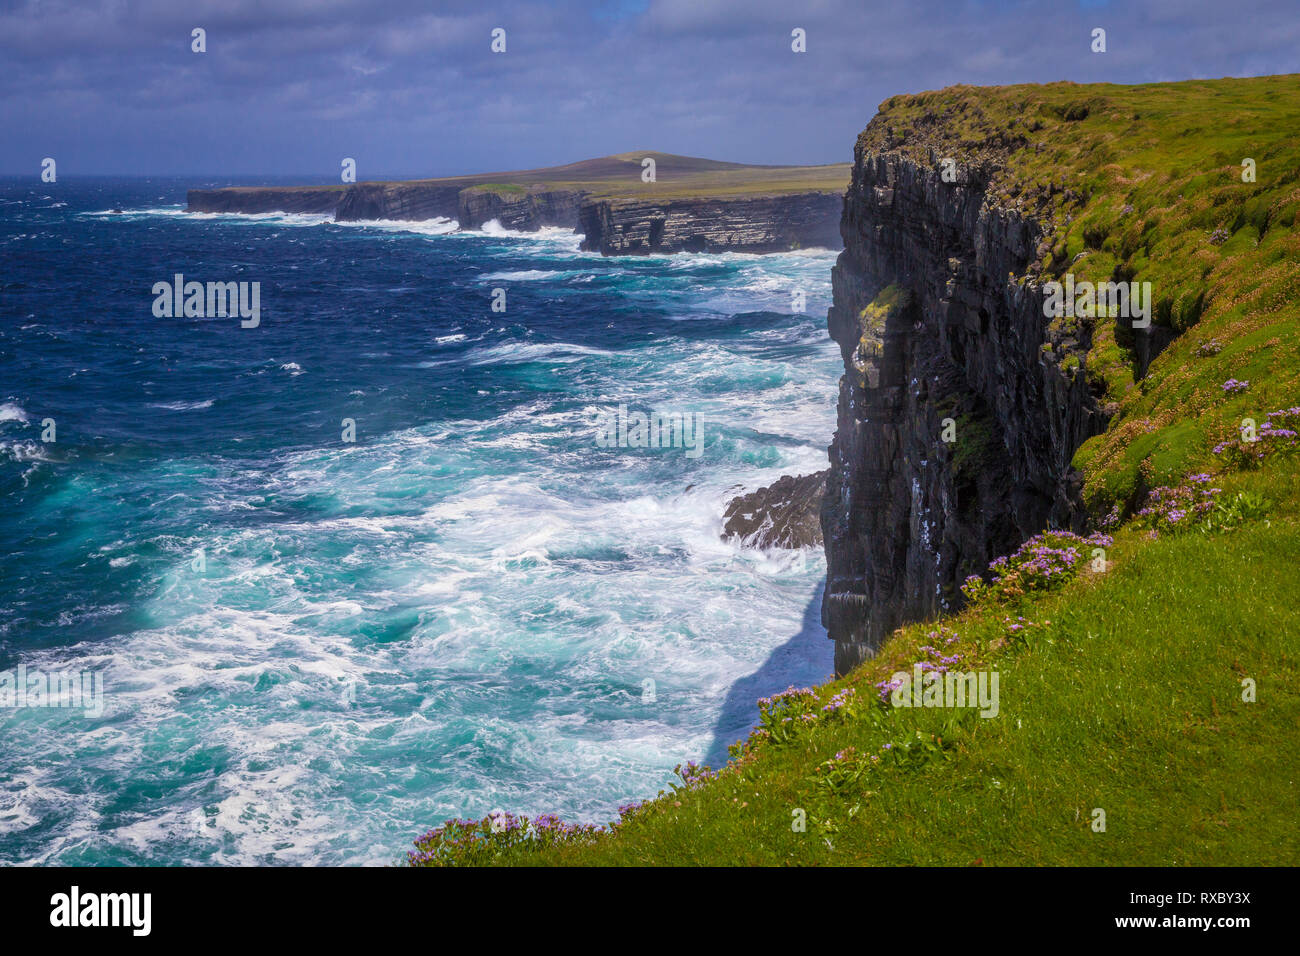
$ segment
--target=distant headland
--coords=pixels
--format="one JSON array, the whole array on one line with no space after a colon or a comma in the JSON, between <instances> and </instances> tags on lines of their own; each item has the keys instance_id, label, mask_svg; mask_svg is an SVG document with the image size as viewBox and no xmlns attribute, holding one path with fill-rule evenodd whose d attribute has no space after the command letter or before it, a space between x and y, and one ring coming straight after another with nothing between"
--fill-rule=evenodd
<instances>
[{"instance_id":1,"label":"distant headland","mask_svg":"<svg viewBox=\"0 0 1300 956\"><path fill-rule=\"evenodd\" d=\"M777 252L806 247L840 248L839 223L843 196L850 179L851 163L816 166L768 166L731 163L650 151L623 153L549 168L419 180L294 187L236 187L188 190L188 212L257 214L271 212L333 214L336 221L456 219L462 229L478 229L491 220L511 230L534 231L550 225L572 228L584 235L583 248L609 255L720 251Z\"/></svg>"}]
</instances>

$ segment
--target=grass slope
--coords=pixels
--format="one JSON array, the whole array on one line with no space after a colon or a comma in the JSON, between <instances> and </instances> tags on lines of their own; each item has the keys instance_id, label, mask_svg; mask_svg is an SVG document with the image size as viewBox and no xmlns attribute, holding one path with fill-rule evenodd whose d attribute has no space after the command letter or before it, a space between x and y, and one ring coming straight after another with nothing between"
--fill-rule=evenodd
<instances>
[{"instance_id":1,"label":"grass slope","mask_svg":"<svg viewBox=\"0 0 1300 956\"><path fill-rule=\"evenodd\" d=\"M1300 716L1300 626L1294 570L1300 565L1300 456L1279 441L1263 462L1214 454L1245 417L1262 424L1270 411L1300 405L1297 307L1300 247L1293 223L1300 197L1300 76L1124 87L1063 84L985 89L962 87L886 101L859 145L910 151L927 162L951 155L961 164L994 163L989 202L1049 220L1052 231L1041 263L1018 281L1041 281L1073 270L1077 278L1152 281L1159 323L1173 340L1140 380L1125 331L1112 319L1080 320L1079 339L1092 344L1077 374L1086 374L1115 415L1107 431L1084 445L1076 456L1091 504L1122 522L1098 572L1086 560L1064 585L979 602L958 617L903 628L868 662L845 678L766 708L764 722L717 775L687 769L683 782L625 813L607 829L471 825L417 840L420 863L553 865L732 864L948 864L1223 865L1300 863L1296 746ZM1268 499L1267 512L1227 529L1150 532L1138 510L1151 487L1179 482L1192 471L1213 472L1223 499L1245 492ZM877 683L941 654L959 660L955 669L999 672L999 714L987 720L968 709L879 706ZM1256 159L1257 182L1241 182L1241 159ZM1225 391L1231 377L1250 385Z\"/></svg>"},{"instance_id":2,"label":"grass slope","mask_svg":"<svg viewBox=\"0 0 1300 956\"><path fill-rule=\"evenodd\" d=\"M843 194L851 177L851 164L845 163L816 166L767 166L730 163L647 150L602 157L554 167L391 182L386 185L443 186L461 188L480 187L509 197L532 190L569 189L585 191L595 198L652 199L765 196L810 192ZM656 182L642 183L643 159L655 159ZM348 187L338 185L299 188L310 191L338 191ZM229 187L244 192L256 192L279 187Z\"/></svg>"}]
</instances>

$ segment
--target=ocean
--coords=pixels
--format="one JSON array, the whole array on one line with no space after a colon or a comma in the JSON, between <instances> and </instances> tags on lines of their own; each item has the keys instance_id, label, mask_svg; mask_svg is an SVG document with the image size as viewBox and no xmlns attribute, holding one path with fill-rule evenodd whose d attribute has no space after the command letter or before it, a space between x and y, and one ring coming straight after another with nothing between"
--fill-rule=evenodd
<instances>
[{"instance_id":1,"label":"ocean","mask_svg":"<svg viewBox=\"0 0 1300 956\"><path fill-rule=\"evenodd\" d=\"M46 183L0 178L0 677L73 674L102 682L102 710L75 703L68 688L0 709L0 864L394 864L418 835L449 817L480 817L495 809L599 823L667 786L679 762L719 762L753 722L759 696L828 678L834 653L820 624L821 550L763 552L720 539L725 504L736 493L826 467L841 361L825 330L833 251L601 258L569 230L456 232L454 222L332 224L326 216L184 214L185 188L213 183L167 179L72 179ZM260 283L260 322L248 329L238 316L156 317L154 285L184 280ZM695 416L703 441L698 453L597 442L600 416L618 408Z\"/></svg>"}]
</instances>

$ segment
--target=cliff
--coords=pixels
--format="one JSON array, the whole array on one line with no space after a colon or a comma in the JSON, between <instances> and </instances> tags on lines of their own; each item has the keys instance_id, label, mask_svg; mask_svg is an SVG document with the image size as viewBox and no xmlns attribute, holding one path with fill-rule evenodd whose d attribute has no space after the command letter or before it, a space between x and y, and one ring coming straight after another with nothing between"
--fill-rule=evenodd
<instances>
[{"instance_id":1,"label":"cliff","mask_svg":"<svg viewBox=\"0 0 1300 956\"><path fill-rule=\"evenodd\" d=\"M1266 297L1249 289L1262 282L1278 296L1295 274L1268 266L1279 254L1259 251L1266 230L1281 244L1295 212L1285 174L1265 186L1243 176L1237 157L1282 147L1266 114L1272 97L1294 97L1294 77L1129 87L1058 84L987 89L964 87L888 100L859 138L841 229L845 246L833 271L829 330L845 360L822 519L828 565L823 614L841 674L868 658L895 627L961 608L961 583L1046 528L1080 531L1106 513L1131 515L1154 486L1178 481L1210 452L1202 437L1220 429L1212 389L1192 397L1187 382L1151 373L1164 351L1206 317L1265 312ZM1134 315L1081 308L1077 315L1045 317L1047 281L1137 283L1147 286L1148 329ZM1254 131L1250 138L1216 128L1211 117L1229 104ZM1135 150L1132 143L1170 143L1164 152Z\"/></svg>"},{"instance_id":2,"label":"cliff","mask_svg":"<svg viewBox=\"0 0 1300 956\"><path fill-rule=\"evenodd\" d=\"M582 190L511 187L480 186L463 189L459 195L456 217L462 229L477 229L493 219L506 228L521 231L534 231L547 226L576 228L580 218L579 211L586 194Z\"/></svg>"},{"instance_id":3,"label":"cliff","mask_svg":"<svg viewBox=\"0 0 1300 956\"><path fill-rule=\"evenodd\" d=\"M1300 681L1300 611L1286 586L1300 560L1300 186L1300 75L1141 85L962 87L888 100L858 141L829 323L845 365L823 522L829 565L827 615L842 675L824 685L768 695L755 702L756 726L717 771L688 762L658 795L620 806L606 827L560 824L550 815L502 829L494 818L437 826L416 840L411 865L1250 865L1296 858L1293 764L1276 756L1295 744L1300 697L1275 691ZM784 479L730 503L726 531L758 546L799 545L819 476ZM1150 283L1150 328L1099 310L1046 318L1047 283L1068 280ZM961 612L934 618L967 570L983 573ZM1106 531L1083 541L1062 531L1025 548L1024 536L1095 519ZM905 688L917 671L947 672L920 701ZM731 694L764 694L784 683L778 669L761 688L746 677ZM988 678L991 693L952 692ZM1109 813L1109 833L1088 824Z\"/></svg>"},{"instance_id":4,"label":"cliff","mask_svg":"<svg viewBox=\"0 0 1300 956\"><path fill-rule=\"evenodd\" d=\"M584 234L583 248L607 255L721 251L770 252L806 247L838 247L839 241L837 222L841 206L840 195L812 192L769 197L745 198L660 200L652 199L602 200L582 204L578 229Z\"/></svg>"},{"instance_id":5,"label":"cliff","mask_svg":"<svg viewBox=\"0 0 1300 956\"><path fill-rule=\"evenodd\" d=\"M875 152L859 146L842 226L845 249L832 272L833 304L827 322L845 360L823 526L829 566L822 617L836 646L837 672L853 667L902 622L932 616L956 603L959 583L1048 524L1071 528L1082 523L1081 487L1069 463L1081 442L1105 425L1082 375L1069 373L1041 348L1047 335L1039 294L1014 281L1034 259L1045 229L1038 220L986 204L986 175L970 170L957 183L942 182L937 160L927 166L895 151ZM1087 342L1071 343L1068 354L1086 352Z\"/></svg>"},{"instance_id":6,"label":"cliff","mask_svg":"<svg viewBox=\"0 0 1300 956\"><path fill-rule=\"evenodd\" d=\"M414 182L410 183L362 183L345 188L334 215L337 221L393 220L398 221L418 221L439 218L454 218L457 212L460 187L429 183Z\"/></svg>"},{"instance_id":7,"label":"cliff","mask_svg":"<svg viewBox=\"0 0 1300 956\"><path fill-rule=\"evenodd\" d=\"M610 255L659 252L728 250L766 252L811 246L837 246L841 196L848 179L848 164L812 167L743 165L648 151L615 155L556 167L436 179L315 187L240 187L188 191L188 209L192 212L238 213L291 212L333 213L338 221L456 219L461 229L477 229L494 220L507 228L526 232L554 225L581 231L587 236L583 247ZM643 180L646 160L654 160L655 179Z\"/></svg>"}]
</instances>

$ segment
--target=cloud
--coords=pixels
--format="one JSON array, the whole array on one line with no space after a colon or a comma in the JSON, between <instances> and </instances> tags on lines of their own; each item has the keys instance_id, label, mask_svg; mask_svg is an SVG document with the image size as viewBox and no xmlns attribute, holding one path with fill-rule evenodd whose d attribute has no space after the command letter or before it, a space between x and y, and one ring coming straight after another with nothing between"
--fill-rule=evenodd
<instances>
[{"instance_id":1,"label":"cloud","mask_svg":"<svg viewBox=\"0 0 1300 956\"><path fill-rule=\"evenodd\" d=\"M557 3L508 0L489 8L475 1L359 0L201 0L182 6L168 0L53 1L0 7L1 169L30 173L34 157L62 154L61 169L119 173L304 173L337 169L340 149L357 158L364 175L428 175L559 162L644 147L758 162L824 162L848 159L856 134L886 97L955 83L994 84L1058 80L1126 82L1291 71L1300 34L1300 11L1292 0L1258 0L1247 17L1219 0L1155 0L1125 4L1015 0L889 0L815 0L796 9L778 0L561 0ZM207 53L190 52L190 30L199 25L207 31ZM1108 53L1090 53L1090 29L1107 29ZM797 26L807 31L807 53L792 53L789 32ZM493 54L489 47L494 26L507 30L507 53Z\"/></svg>"}]
</instances>

